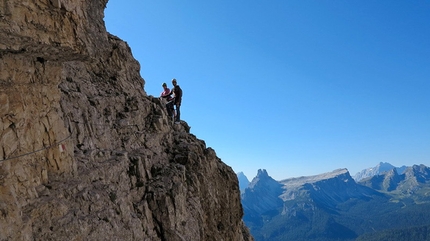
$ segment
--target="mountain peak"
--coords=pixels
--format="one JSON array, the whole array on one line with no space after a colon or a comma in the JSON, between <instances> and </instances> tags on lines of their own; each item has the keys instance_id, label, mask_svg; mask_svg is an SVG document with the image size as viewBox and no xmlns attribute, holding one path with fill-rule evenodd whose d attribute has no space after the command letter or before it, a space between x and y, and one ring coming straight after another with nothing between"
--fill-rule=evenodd
<instances>
[{"instance_id":1,"label":"mountain peak","mask_svg":"<svg viewBox=\"0 0 430 241\"><path fill-rule=\"evenodd\" d=\"M236 174L239 182L239 188L242 193L247 187L248 187L250 182L247 177L243 172L239 172Z\"/></svg>"},{"instance_id":2,"label":"mountain peak","mask_svg":"<svg viewBox=\"0 0 430 241\"><path fill-rule=\"evenodd\" d=\"M270 177L265 169L259 169L257 173L257 176L254 178L253 179L249 185L250 188L254 188L256 186L261 185L266 186L279 185L279 183L271 177Z\"/></svg>"},{"instance_id":3,"label":"mountain peak","mask_svg":"<svg viewBox=\"0 0 430 241\"><path fill-rule=\"evenodd\" d=\"M261 178L264 177L269 177L269 176L266 170L264 169L259 169L257 175L257 177Z\"/></svg>"},{"instance_id":4,"label":"mountain peak","mask_svg":"<svg viewBox=\"0 0 430 241\"><path fill-rule=\"evenodd\" d=\"M426 181L430 179L430 168L422 164L420 165L413 165L413 166L406 169L405 172L405 178L414 178L417 182L422 183L428 182Z\"/></svg>"},{"instance_id":5,"label":"mountain peak","mask_svg":"<svg viewBox=\"0 0 430 241\"><path fill-rule=\"evenodd\" d=\"M282 185L278 182L269 176L266 170L259 169L256 176L242 194L242 200L247 200L242 203L244 210L253 210L252 212L256 214L257 216L269 210L273 210L282 205L282 201L279 197L282 193Z\"/></svg>"},{"instance_id":6,"label":"mountain peak","mask_svg":"<svg viewBox=\"0 0 430 241\"><path fill-rule=\"evenodd\" d=\"M368 168L361 171L354 175L354 180L357 181L357 182L369 177L374 177L372 176L378 175L396 168L396 167L386 162L380 162L379 164L374 167Z\"/></svg>"},{"instance_id":7,"label":"mountain peak","mask_svg":"<svg viewBox=\"0 0 430 241\"><path fill-rule=\"evenodd\" d=\"M394 168L395 167L391 164L387 162L380 162L376 167L380 169L389 170Z\"/></svg>"},{"instance_id":8,"label":"mountain peak","mask_svg":"<svg viewBox=\"0 0 430 241\"><path fill-rule=\"evenodd\" d=\"M413 166L406 168L403 173L399 174L398 168L394 168L389 171L361 180L360 183L361 184L380 191L394 191L411 194L415 192L417 187L421 184L430 183L430 168L423 165L413 165Z\"/></svg>"}]
</instances>

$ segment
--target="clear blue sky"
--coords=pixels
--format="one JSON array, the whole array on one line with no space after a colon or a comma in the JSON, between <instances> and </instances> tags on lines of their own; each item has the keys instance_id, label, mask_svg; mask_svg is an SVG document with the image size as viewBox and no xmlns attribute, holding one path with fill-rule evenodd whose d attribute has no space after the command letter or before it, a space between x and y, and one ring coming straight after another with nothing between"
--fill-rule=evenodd
<instances>
[{"instance_id":1,"label":"clear blue sky","mask_svg":"<svg viewBox=\"0 0 430 241\"><path fill-rule=\"evenodd\" d=\"M146 83L144 88L148 95L158 96L162 90L161 84L176 78L184 93L181 116L191 127L191 132L215 150L218 156L236 172L243 171L250 180L256 175L258 169L266 169L270 176L278 180L286 178L319 174L339 168L348 168L352 176L365 168L376 166L380 162L388 162L396 166L419 164L430 165L430 1L420 0L409 1L403 0L274 0L200 1L156 0L110 0L105 11L105 20L108 31L130 44L134 57L141 63L141 74Z\"/></svg>"}]
</instances>

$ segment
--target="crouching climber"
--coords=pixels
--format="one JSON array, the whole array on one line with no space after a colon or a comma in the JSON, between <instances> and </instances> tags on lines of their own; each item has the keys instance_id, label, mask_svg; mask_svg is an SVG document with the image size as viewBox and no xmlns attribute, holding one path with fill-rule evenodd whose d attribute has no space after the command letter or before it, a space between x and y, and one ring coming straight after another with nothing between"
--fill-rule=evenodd
<instances>
[{"instance_id":1,"label":"crouching climber","mask_svg":"<svg viewBox=\"0 0 430 241\"><path fill-rule=\"evenodd\" d=\"M162 98L166 100L167 101L166 106L165 104L168 114L169 118L174 118L174 104L175 98L172 97L172 93L173 94L167 86L167 84L165 83L162 84L163 90L163 91L160 96L160 98Z\"/></svg>"}]
</instances>

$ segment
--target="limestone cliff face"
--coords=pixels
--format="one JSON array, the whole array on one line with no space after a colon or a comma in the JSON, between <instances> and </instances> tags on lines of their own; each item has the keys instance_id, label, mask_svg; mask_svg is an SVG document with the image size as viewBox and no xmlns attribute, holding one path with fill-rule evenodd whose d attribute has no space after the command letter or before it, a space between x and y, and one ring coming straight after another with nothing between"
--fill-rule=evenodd
<instances>
[{"instance_id":1,"label":"limestone cliff face","mask_svg":"<svg viewBox=\"0 0 430 241\"><path fill-rule=\"evenodd\" d=\"M238 184L235 173L217 157L215 152L190 133L190 127L184 122L178 125L169 124L162 102L146 94L143 89L144 81L139 74L140 67L126 43L106 32L102 15L108 0L20 0L0 0L0 240L235 240L253 240L241 219L243 215Z\"/></svg>"}]
</instances>

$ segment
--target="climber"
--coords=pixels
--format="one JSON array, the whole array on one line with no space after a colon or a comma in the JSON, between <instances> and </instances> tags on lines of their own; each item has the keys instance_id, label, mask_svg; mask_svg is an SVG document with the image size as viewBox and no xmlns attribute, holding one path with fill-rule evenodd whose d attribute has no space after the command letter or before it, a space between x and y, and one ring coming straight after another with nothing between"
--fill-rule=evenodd
<instances>
[{"instance_id":1,"label":"climber","mask_svg":"<svg viewBox=\"0 0 430 241\"><path fill-rule=\"evenodd\" d=\"M172 92L174 95L174 104L176 108L175 124L176 123L180 123L180 109L182 97L182 90L178 84L177 83L176 78L172 79L172 83L174 87L173 86Z\"/></svg>"},{"instance_id":2,"label":"climber","mask_svg":"<svg viewBox=\"0 0 430 241\"><path fill-rule=\"evenodd\" d=\"M168 114L168 116L174 118L174 102L175 98L172 97L172 93L169 88L168 88L166 83L162 83L163 91L160 95L160 98L164 99L167 101L166 106L165 104Z\"/></svg>"}]
</instances>

